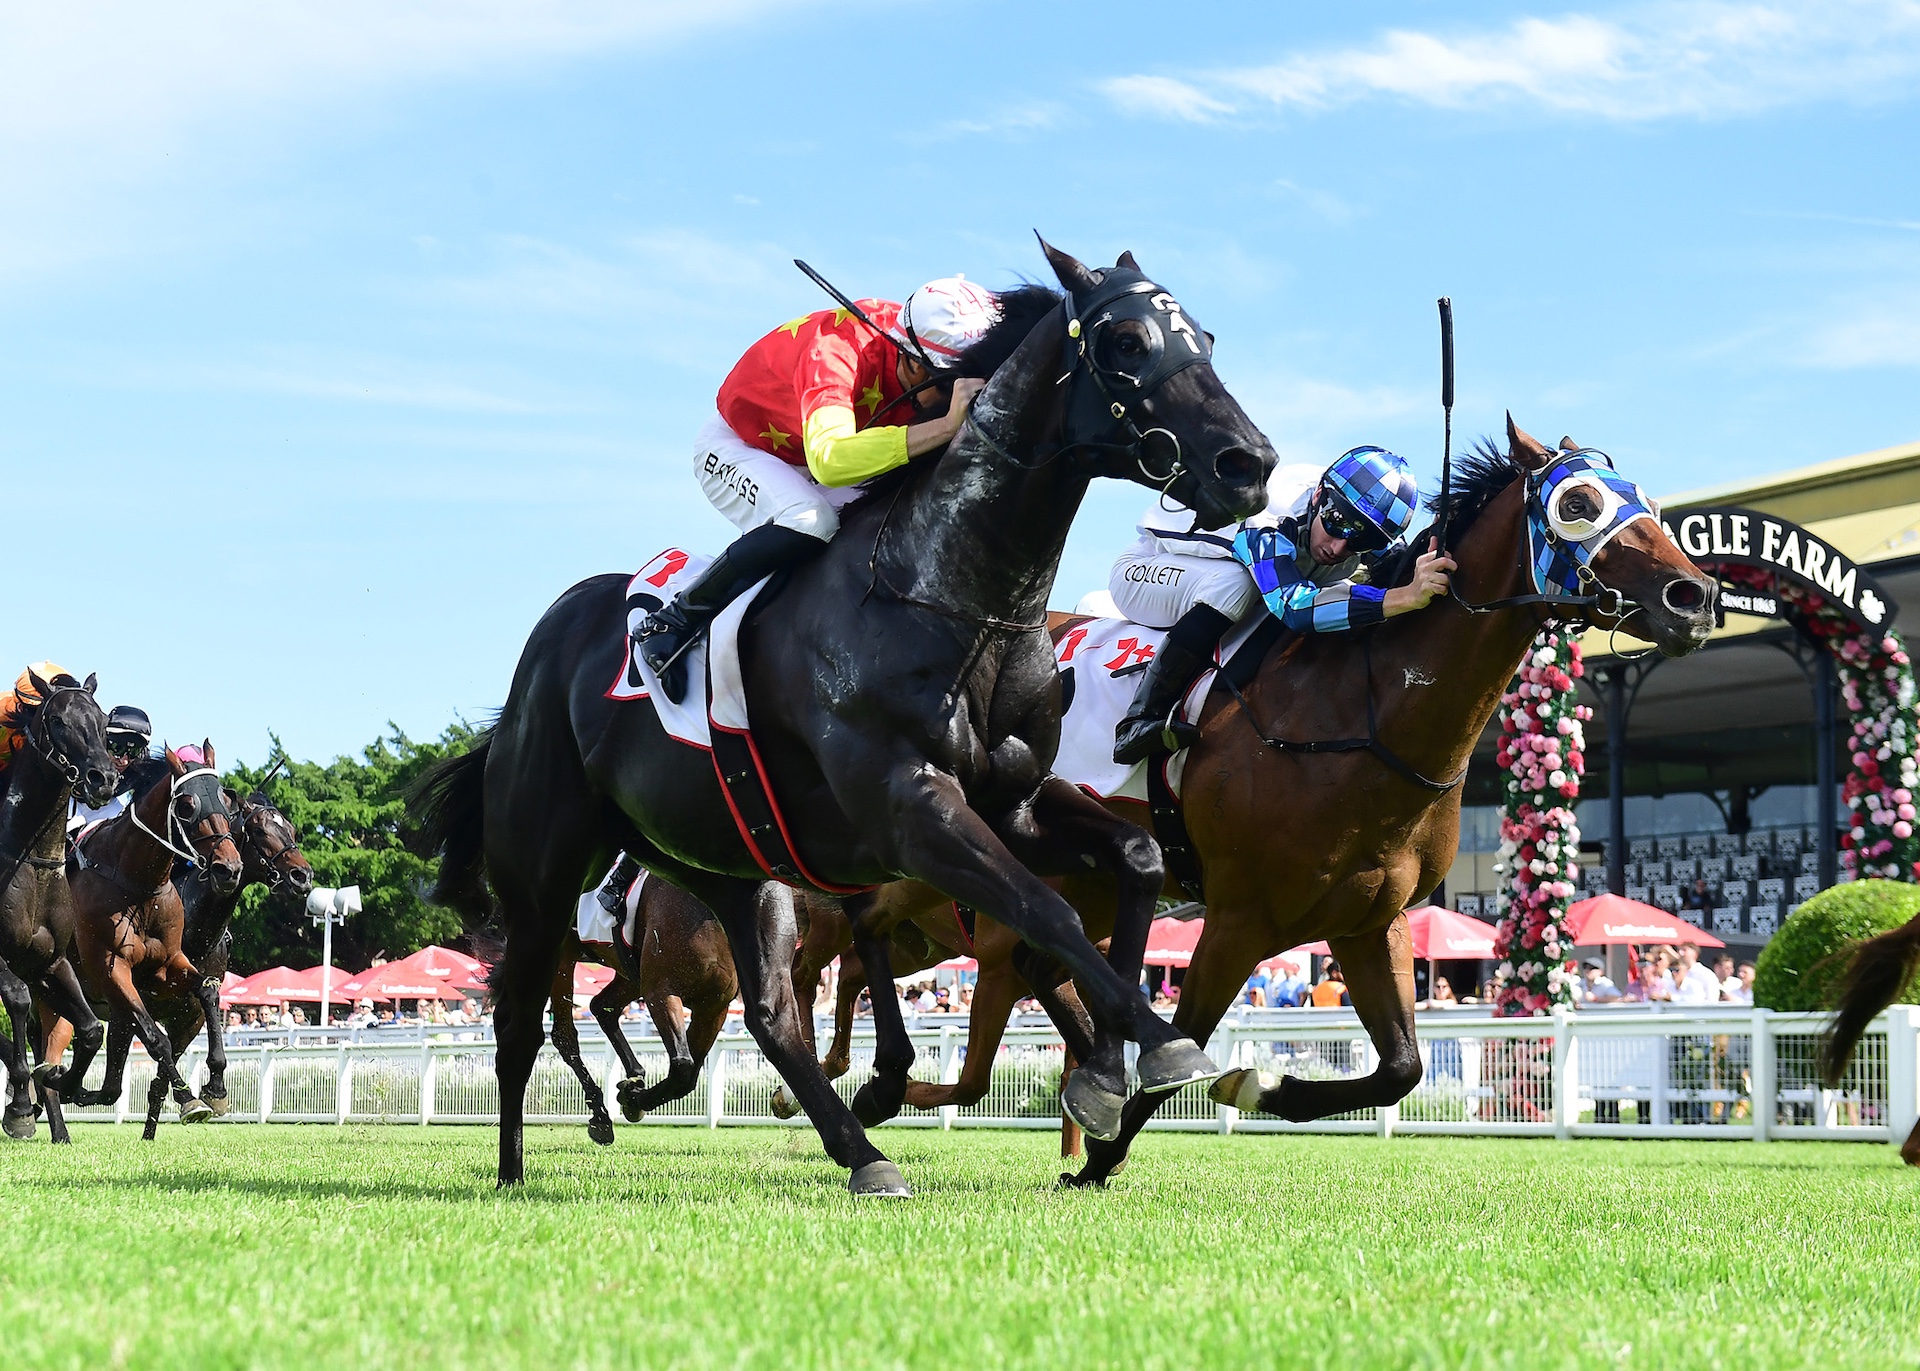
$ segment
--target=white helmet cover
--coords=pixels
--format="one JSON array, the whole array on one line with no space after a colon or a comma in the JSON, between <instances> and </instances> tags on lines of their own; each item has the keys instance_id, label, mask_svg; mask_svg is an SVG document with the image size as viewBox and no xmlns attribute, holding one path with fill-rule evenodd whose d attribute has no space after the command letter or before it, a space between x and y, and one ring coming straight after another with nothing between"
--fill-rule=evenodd
<instances>
[{"instance_id":1,"label":"white helmet cover","mask_svg":"<svg viewBox=\"0 0 1920 1371\"><path fill-rule=\"evenodd\" d=\"M903 306L889 336L911 352L917 346L938 368L955 366L965 348L978 340L1000 316L993 293L957 274L929 282L913 292Z\"/></svg>"}]
</instances>

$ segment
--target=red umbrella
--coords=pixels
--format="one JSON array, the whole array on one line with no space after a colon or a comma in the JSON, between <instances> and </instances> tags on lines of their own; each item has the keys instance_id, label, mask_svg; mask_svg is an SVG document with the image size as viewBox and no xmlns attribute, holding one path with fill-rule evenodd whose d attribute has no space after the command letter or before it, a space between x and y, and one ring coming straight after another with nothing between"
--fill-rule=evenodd
<instances>
[{"instance_id":1,"label":"red umbrella","mask_svg":"<svg viewBox=\"0 0 1920 1371\"><path fill-rule=\"evenodd\" d=\"M1414 957L1423 960L1454 959L1492 959L1496 930L1492 925L1445 908L1423 906L1407 912Z\"/></svg>"},{"instance_id":2,"label":"red umbrella","mask_svg":"<svg viewBox=\"0 0 1920 1371\"><path fill-rule=\"evenodd\" d=\"M949 969L964 972L977 972L979 964L976 958L965 956L953 956L936 964L935 970Z\"/></svg>"},{"instance_id":3,"label":"red umbrella","mask_svg":"<svg viewBox=\"0 0 1920 1371\"><path fill-rule=\"evenodd\" d=\"M224 1007L232 1003L228 994L235 988L243 984L245 979L235 973L229 971L224 974L220 991L219 1003Z\"/></svg>"},{"instance_id":4,"label":"red umbrella","mask_svg":"<svg viewBox=\"0 0 1920 1371\"><path fill-rule=\"evenodd\" d=\"M1573 904L1568 913L1575 944L1589 946L1616 944L1680 944L1690 942L1702 947L1725 947L1725 943L1711 934L1663 910L1607 892Z\"/></svg>"},{"instance_id":5,"label":"red umbrella","mask_svg":"<svg viewBox=\"0 0 1920 1371\"><path fill-rule=\"evenodd\" d=\"M377 969L384 974L403 967L407 976L417 982L423 979L462 990L485 990L488 966L471 956L437 945L429 945L406 957ZM412 998L416 996L402 994L401 998Z\"/></svg>"},{"instance_id":6,"label":"red umbrella","mask_svg":"<svg viewBox=\"0 0 1920 1371\"><path fill-rule=\"evenodd\" d=\"M1145 964L1176 967L1185 967L1191 964L1192 955L1203 930L1204 919L1179 920L1168 918L1155 919L1151 926L1143 960Z\"/></svg>"},{"instance_id":7,"label":"red umbrella","mask_svg":"<svg viewBox=\"0 0 1920 1371\"><path fill-rule=\"evenodd\" d=\"M402 960L381 965L359 979L357 987L350 992L356 998L461 1000L466 998L468 987L449 983L420 973Z\"/></svg>"},{"instance_id":8,"label":"red umbrella","mask_svg":"<svg viewBox=\"0 0 1920 1371\"><path fill-rule=\"evenodd\" d=\"M289 989L297 991L303 988L299 979L301 973L285 966L279 966L255 973L222 992L222 1000L229 1004L254 1005L267 1005L281 1003L290 998L299 998L298 994L288 994Z\"/></svg>"},{"instance_id":9,"label":"red umbrella","mask_svg":"<svg viewBox=\"0 0 1920 1371\"><path fill-rule=\"evenodd\" d=\"M576 1001L590 999L610 984L616 974L613 968L585 961L575 962L573 973L573 993Z\"/></svg>"}]
</instances>

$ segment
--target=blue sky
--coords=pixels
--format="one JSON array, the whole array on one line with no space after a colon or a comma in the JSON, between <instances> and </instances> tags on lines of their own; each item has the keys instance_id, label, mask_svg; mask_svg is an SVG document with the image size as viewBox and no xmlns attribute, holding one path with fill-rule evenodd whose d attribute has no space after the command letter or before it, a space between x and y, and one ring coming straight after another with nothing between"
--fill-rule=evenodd
<instances>
[{"instance_id":1,"label":"blue sky","mask_svg":"<svg viewBox=\"0 0 1920 1371\"><path fill-rule=\"evenodd\" d=\"M1396 447L1428 478L1439 465L1435 295L1456 300L1462 434L1496 431L1506 408L1542 439L1572 433L1663 494L1920 438L1919 4L1374 5L606 3L602 0L205 0L188 11L133 3L11 7L0 30L0 456L8 481L11 651L100 672L107 701L143 702L173 740L212 735L228 757L261 760L270 727L301 757L356 749L392 721L420 736L499 705L525 635L547 603L582 575L636 566L669 541L718 548L730 532L691 483L689 445L732 358L770 326L821 302L788 261L801 255L855 293L898 297L924 278L957 270L994 285L1043 270L1031 230L1092 261L1129 247L1219 339L1218 370L1286 458L1322 461L1362 441ZM1082 509L1055 601L1097 586L1144 501L1139 489L1107 484Z\"/></svg>"}]
</instances>

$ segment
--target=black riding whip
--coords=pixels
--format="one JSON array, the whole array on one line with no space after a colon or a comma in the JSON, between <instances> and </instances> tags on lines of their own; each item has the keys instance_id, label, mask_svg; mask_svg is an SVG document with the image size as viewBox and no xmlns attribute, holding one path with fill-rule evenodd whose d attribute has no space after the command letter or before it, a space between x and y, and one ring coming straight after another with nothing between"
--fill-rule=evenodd
<instances>
[{"instance_id":1,"label":"black riding whip","mask_svg":"<svg viewBox=\"0 0 1920 1371\"><path fill-rule=\"evenodd\" d=\"M1451 297L1440 297L1437 303L1440 317L1442 364L1442 387L1441 394L1444 416L1443 465L1442 482L1437 522L1436 549L1442 553L1446 552L1450 503L1451 459L1451 413L1454 403L1454 347Z\"/></svg>"}]
</instances>

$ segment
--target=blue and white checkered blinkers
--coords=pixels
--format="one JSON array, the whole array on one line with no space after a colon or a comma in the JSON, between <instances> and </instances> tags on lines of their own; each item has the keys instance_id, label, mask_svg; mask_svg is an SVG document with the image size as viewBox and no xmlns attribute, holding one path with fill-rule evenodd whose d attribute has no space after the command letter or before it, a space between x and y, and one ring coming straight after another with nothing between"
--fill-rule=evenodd
<instances>
[{"instance_id":1,"label":"blue and white checkered blinkers","mask_svg":"<svg viewBox=\"0 0 1920 1371\"><path fill-rule=\"evenodd\" d=\"M1529 479L1528 525L1529 551L1536 591L1584 594L1592 562L1622 530L1643 518L1659 522L1658 505L1635 484L1617 474L1609 457L1595 449L1558 453L1538 476ZM1598 515L1578 518L1566 510L1566 497L1576 491L1585 491L1598 507Z\"/></svg>"}]
</instances>

